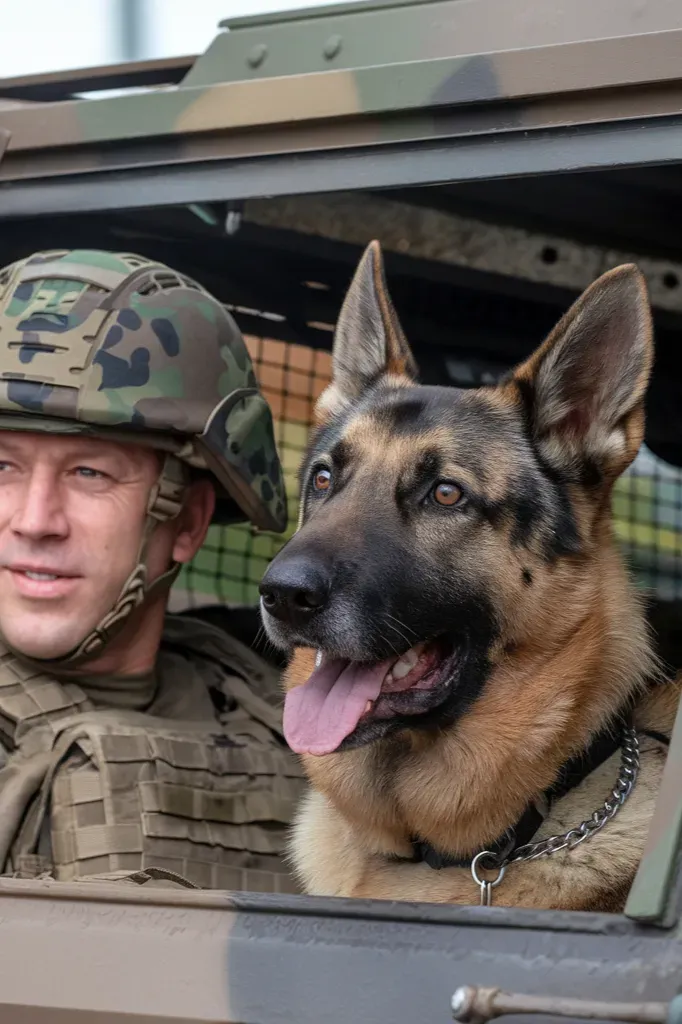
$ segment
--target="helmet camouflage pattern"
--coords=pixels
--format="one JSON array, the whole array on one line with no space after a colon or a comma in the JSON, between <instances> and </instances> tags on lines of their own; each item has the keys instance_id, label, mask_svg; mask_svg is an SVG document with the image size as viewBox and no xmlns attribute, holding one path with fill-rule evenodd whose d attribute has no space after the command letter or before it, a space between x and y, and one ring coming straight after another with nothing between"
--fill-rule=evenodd
<instances>
[{"instance_id":1,"label":"helmet camouflage pattern","mask_svg":"<svg viewBox=\"0 0 682 1024\"><path fill-rule=\"evenodd\" d=\"M67 251L39 252L0 271L0 429L43 430L58 433L79 432L148 444L212 474L217 485L216 519L223 522L249 519L258 527L281 532L287 525L286 499L282 471L276 448L270 408L258 388L250 356L236 323L223 306L196 282L166 266L136 255L89 250Z\"/></svg>"}]
</instances>

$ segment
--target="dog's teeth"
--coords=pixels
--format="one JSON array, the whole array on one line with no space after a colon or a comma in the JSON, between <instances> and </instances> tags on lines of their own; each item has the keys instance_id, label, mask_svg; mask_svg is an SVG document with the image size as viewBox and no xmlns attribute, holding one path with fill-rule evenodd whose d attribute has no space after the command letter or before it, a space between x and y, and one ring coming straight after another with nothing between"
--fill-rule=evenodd
<instances>
[{"instance_id":1,"label":"dog's teeth","mask_svg":"<svg viewBox=\"0 0 682 1024\"><path fill-rule=\"evenodd\" d=\"M323 657L323 652L319 649L316 656L315 664L315 668L319 668L322 663Z\"/></svg>"},{"instance_id":2,"label":"dog's teeth","mask_svg":"<svg viewBox=\"0 0 682 1024\"><path fill-rule=\"evenodd\" d=\"M399 679L403 678L409 674L416 664L419 658L419 654L416 650L412 649L403 655L393 667L392 674L395 679Z\"/></svg>"},{"instance_id":3,"label":"dog's teeth","mask_svg":"<svg viewBox=\"0 0 682 1024\"><path fill-rule=\"evenodd\" d=\"M366 705L364 710L364 714L366 714L370 712L374 703L370 700L367 700Z\"/></svg>"}]
</instances>

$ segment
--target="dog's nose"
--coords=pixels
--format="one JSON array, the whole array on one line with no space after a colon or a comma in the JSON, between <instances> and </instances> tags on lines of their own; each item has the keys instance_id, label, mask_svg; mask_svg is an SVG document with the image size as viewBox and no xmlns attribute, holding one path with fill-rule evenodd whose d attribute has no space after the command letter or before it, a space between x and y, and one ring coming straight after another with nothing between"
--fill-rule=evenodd
<instances>
[{"instance_id":1,"label":"dog's nose","mask_svg":"<svg viewBox=\"0 0 682 1024\"><path fill-rule=\"evenodd\" d=\"M292 623L302 623L321 611L327 603L330 589L329 577L323 566L305 559L296 558L289 560L285 559L278 564L277 559L272 562L260 584L260 592L264 608L275 618Z\"/></svg>"}]
</instances>

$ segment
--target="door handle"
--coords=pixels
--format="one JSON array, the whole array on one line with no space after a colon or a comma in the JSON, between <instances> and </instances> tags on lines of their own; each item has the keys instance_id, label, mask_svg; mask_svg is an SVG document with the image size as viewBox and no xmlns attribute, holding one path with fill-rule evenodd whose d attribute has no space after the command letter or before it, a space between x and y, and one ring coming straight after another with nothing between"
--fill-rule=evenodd
<instances>
[{"instance_id":1,"label":"door handle","mask_svg":"<svg viewBox=\"0 0 682 1024\"><path fill-rule=\"evenodd\" d=\"M595 1000L531 995L507 992L497 988L463 986L458 988L452 996L451 1005L453 1019L461 1024L484 1024L496 1018L507 1015L537 1014L595 1021L616 1021L628 1024L682 1024L682 995L675 996L669 1003L657 1002L626 1003L600 1002Z\"/></svg>"}]
</instances>

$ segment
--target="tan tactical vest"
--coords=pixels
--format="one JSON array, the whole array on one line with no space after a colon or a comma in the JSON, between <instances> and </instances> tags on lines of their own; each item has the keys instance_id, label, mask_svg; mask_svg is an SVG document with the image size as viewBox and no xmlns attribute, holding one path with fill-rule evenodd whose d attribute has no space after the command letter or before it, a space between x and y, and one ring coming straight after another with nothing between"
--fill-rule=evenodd
<instances>
[{"instance_id":1,"label":"tan tactical vest","mask_svg":"<svg viewBox=\"0 0 682 1024\"><path fill-rule=\"evenodd\" d=\"M62 880L115 874L127 875L149 869L177 875L200 887L259 891L296 892L296 887L281 858L287 830L303 788L302 771L281 737L277 673L242 644L206 623L169 616L158 664L158 692L147 712L98 707L78 684L49 678L0 648L0 738L10 753L0 773L0 873L26 877L46 875Z\"/></svg>"}]
</instances>

